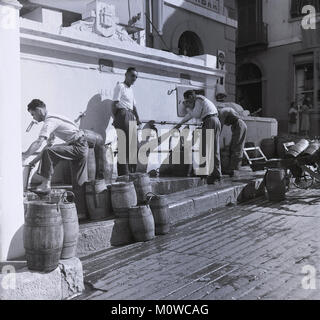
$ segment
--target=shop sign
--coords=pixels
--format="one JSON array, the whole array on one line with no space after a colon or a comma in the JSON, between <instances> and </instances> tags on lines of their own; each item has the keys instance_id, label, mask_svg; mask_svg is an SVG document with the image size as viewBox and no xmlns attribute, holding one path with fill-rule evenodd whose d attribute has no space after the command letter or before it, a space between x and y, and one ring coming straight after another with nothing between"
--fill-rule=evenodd
<instances>
[{"instance_id":1,"label":"shop sign","mask_svg":"<svg viewBox=\"0 0 320 320\"><path fill-rule=\"evenodd\" d=\"M187 0L185 1L190 2L194 4L208 9L212 11L219 12L220 2L220 0Z\"/></svg>"}]
</instances>

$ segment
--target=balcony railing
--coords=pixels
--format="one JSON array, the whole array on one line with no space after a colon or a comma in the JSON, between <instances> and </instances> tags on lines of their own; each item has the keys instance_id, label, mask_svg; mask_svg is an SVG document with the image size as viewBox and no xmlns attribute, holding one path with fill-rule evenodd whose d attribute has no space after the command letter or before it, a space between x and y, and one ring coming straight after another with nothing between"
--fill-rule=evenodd
<instances>
[{"instance_id":1,"label":"balcony railing","mask_svg":"<svg viewBox=\"0 0 320 320\"><path fill-rule=\"evenodd\" d=\"M268 24L261 22L257 23L257 24L252 26L252 28L241 28L241 26L239 26L238 32L238 36L237 47L240 48L258 46L266 47L268 44Z\"/></svg>"}]
</instances>

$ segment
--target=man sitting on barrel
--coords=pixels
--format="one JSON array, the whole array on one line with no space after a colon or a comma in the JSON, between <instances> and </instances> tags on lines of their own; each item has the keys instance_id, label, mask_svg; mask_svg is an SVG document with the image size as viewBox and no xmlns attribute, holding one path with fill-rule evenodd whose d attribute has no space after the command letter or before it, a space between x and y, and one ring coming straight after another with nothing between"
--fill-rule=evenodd
<instances>
[{"instance_id":1,"label":"man sitting on barrel","mask_svg":"<svg viewBox=\"0 0 320 320\"><path fill-rule=\"evenodd\" d=\"M43 122L43 126L40 132L38 139L32 143L26 152L24 152L22 156L24 162L25 161L40 149L44 142L47 141L47 145L41 153L41 164L39 173L42 178L42 183L34 191L39 194L49 194L51 190L51 178L53 174L55 165L61 160L70 160L72 164L73 187L81 186L88 180L87 168L88 144L83 131L79 129L75 123L65 117L57 115L49 115L45 103L35 98L28 106L28 111L36 122ZM55 137L59 138L65 142L64 144L56 145L52 145Z\"/></svg>"}]
</instances>

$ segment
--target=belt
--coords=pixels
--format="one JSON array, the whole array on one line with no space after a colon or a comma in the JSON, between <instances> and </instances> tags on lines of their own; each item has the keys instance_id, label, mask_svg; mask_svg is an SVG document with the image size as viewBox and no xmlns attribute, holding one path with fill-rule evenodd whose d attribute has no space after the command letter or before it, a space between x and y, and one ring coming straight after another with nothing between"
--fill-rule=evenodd
<instances>
[{"instance_id":1,"label":"belt","mask_svg":"<svg viewBox=\"0 0 320 320\"><path fill-rule=\"evenodd\" d=\"M205 116L202 120L203 122L207 120L212 117L218 117L218 114L212 114Z\"/></svg>"}]
</instances>

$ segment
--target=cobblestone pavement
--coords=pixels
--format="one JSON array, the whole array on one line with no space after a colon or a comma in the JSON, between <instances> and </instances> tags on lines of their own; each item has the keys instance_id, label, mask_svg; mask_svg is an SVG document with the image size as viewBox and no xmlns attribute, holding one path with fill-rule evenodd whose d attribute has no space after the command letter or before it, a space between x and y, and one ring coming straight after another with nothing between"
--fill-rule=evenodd
<instances>
[{"instance_id":1,"label":"cobblestone pavement","mask_svg":"<svg viewBox=\"0 0 320 320\"><path fill-rule=\"evenodd\" d=\"M264 199L260 199L241 205L210 212L196 218L188 220L173 227L170 234L146 243L138 243L121 248L111 249L83 259L87 291L76 299L95 299L99 300L130 299L171 299L204 299L214 300L226 299L320 299L320 276L316 273L316 290L302 289L303 267L310 265L320 269L319 239L320 235L320 190L314 189L303 191L295 189L288 194L287 200L281 203L272 203Z\"/></svg>"}]
</instances>

